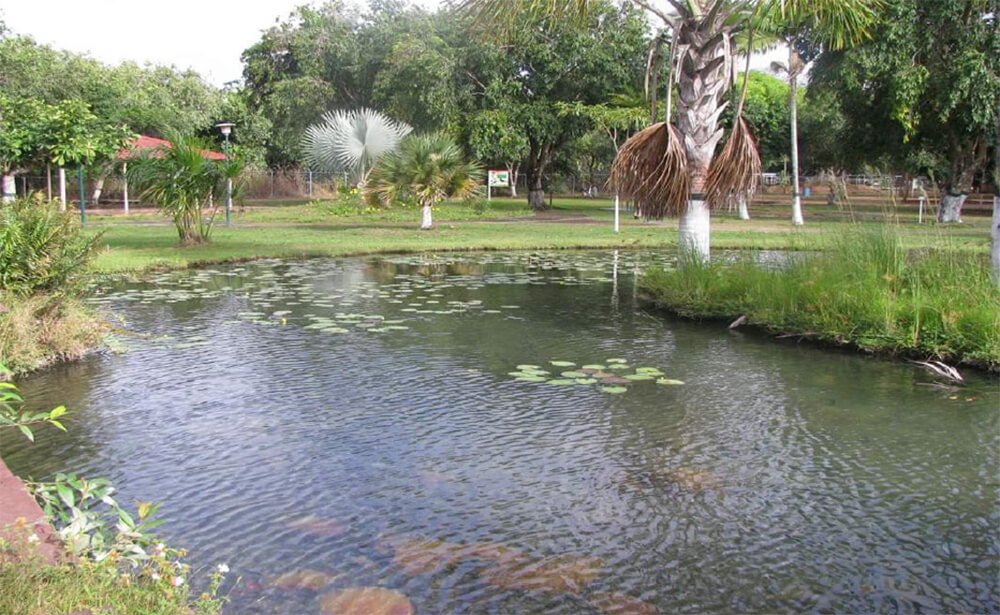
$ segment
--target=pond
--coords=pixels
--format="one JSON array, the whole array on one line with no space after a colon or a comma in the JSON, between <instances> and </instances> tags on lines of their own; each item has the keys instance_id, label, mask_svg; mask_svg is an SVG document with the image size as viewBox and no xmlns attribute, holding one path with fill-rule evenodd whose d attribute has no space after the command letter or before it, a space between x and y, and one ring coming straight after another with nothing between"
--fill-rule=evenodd
<instances>
[{"instance_id":1,"label":"pond","mask_svg":"<svg viewBox=\"0 0 1000 615\"><path fill-rule=\"evenodd\" d=\"M961 389L939 388L912 366L766 338L713 323L692 323L645 310L633 282L650 263L669 264L669 255L628 252L454 254L256 262L103 283L94 300L121 320L120 351L46 371L20 384L39 409L65 403L71 411L68 435L46 431L35 446L9 436L1 444L12 471L41 478L62 470L109 477L119 486L121 500L162 500L163 533L203 569L225 561L239 578L226 613L321 613L325 594L349 587L379 586L403 593L421 613L517 613L602 614L761 612L995 612L1000 610L1000 513L997 506L1000 433L998 385L973 374Z\"/></svg>"}]
</instances>

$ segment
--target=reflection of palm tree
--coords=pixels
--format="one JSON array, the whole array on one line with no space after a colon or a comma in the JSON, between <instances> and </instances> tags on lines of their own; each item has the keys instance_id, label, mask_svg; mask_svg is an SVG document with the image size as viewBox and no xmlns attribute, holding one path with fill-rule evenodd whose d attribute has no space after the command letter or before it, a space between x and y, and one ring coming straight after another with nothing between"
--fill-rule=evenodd
<instances>
[{"instance_id":1,"label":"reflection of palm tree","mask_svg":"<svg viewBox=\"0 0 1000 615\"><path fill-rule=\"evenodd\" d=\"M713 162L715 149L724 134L717 123L728 102L726 98L736 44L735 35L770 20L799 25L809 18L826 23L837 35L830 38L832 44L842 44L866 32L874 20L873 8L880 0L666 0L661 10L650 0L631 0L637 5L660 19L677 37L679 59L677 125L657 124L635 135L623 148L616 165L618 172L617 186L643 204L643 213L657 218L667 214L680 215L679 242L681 248L704 259L708 258L710 227L709 202L705 199L706 181ZM480 21L509 29L524 25L518 18L571 18L585 14L598 2L591 0L464 0L463 6L477 14ZM753 168L741 160L731 158L725 162L735 168ZM740 149L740 154L757 156L757 152ZM745 182L746 178L728 174L736 182Z\"/></svg>"}]
</instances>

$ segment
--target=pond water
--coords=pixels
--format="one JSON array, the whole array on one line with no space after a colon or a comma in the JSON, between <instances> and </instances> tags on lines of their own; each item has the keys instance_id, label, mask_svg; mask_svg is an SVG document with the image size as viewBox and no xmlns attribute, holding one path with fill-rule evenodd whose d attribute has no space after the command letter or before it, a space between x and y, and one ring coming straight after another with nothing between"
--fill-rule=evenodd
<instances>
[{"instance_id":1,"label":"pond water","mask_svg":"<svg viewBox=\"0 0 1000 615\"><path fill-rule=\"evenodd\" d=\"M203 570L224 561L241 580L231 592L227 613L320 613L323 594L348 587L381 586L407 595L419 613L597 613L844 612L997 612L1000 608L1000 513L998 507L1000 429L998 384L973 375L963 389L939 389L912 366L773 340L714 324L690 323L644 310L633 285L640 269L669 259L655 254L576 253L441 255L255 262L102 284L95 299L137 335L119 335L121 351L44 372L21 383L24 394L40 409L64 402L71 410L68 435L45 430L35 446L7 436L1 446L13 472L43 478L61 470L112 478L122 500L162 500L163 532Z\"/></svg>"}]
</instances>

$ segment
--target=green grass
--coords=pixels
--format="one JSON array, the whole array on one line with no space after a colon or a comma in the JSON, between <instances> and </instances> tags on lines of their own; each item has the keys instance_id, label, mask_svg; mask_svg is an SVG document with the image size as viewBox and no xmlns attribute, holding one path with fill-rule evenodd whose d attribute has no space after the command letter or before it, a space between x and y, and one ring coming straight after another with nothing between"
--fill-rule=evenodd
<instances>
[{"instance_id":1,"label":"green grass","mask_svg":"<svg viewBox=\"0 0 1000 615\"><path fill-rule=\"evenodd\" d=\"M419 231L419 212L414 209L396 209L364 215L333 216L323 205L314 203L279 206L255 206L236 213L233 228L217 227L211 244L182 248L177 245L176 234L162 217L154 213L141 213L130 216L91 216L88 232L105 231L102 250L96 260L96 269L102 272L188 266L205 263L266 257L339 256L370 253L445 250L611 248L667 248L676 244L676 221L648 222L623 215L621 232L615 235L611 228L610 200L554 199L554 211L537 216L526 209L521 199L494 199L485 215L455 204L438 207L434 215L438 227L430 231ZM826 248L831 232L850 227L852 223L844 217L819 218L796 230L784 219L763 217L745 223L724 212L713 221L713 247L721 248L814 250ZM975 222L957 227L901 225L901 240L906 248L929 248L946 244L947 249L985 254L988 249L988 222Z\"/></svg>"},{"instance_id":2,"label":"green grass","mask_svg":"<svg viewBox=\"0 0 1000 615\"><path fill-rule=\"evenodd\" d=\"M849 345L866 351L1000 368L1000 288L990 276L987 256L949 248L949 238L940 236L937 249L907 250L899 229L891 225L857 226L827 238L825 252L799 255L783 268L763 269L749 258L735 263L688 263L676 270L650 270L641 281L643 292L659 306L687 317L733 319L745 315L747 324L840 345Z\"/></svg>"},{"instance_id":3,"label":"green grass","mask_svg":"<svg viewBox=\"0 0 1000 615\"><path fill-rule=\"evenodd\" d=\"M218 604L210 599L192 600L186 585L176 589L164 582L153 582L119 572L114 564L108 561L97 563L86 561L56 566L45 565L35 561L0 561L0 613L24 615L58 615L83 612L106 615L197 615L218 613Z\"/></svg>"}]
</instances>

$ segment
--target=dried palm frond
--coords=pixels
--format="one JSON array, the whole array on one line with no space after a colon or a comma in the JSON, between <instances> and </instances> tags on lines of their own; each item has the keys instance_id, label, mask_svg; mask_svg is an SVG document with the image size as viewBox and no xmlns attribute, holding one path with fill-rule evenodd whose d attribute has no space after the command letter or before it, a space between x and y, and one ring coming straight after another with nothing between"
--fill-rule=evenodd
<instances>
[{"instance_id":1,"label":"dried palm frond","mask_svg":"<svg viewBox=\"0 0 1000 615\"><path fill-rule=\"evenodd\" d=\"M690 191L691 180L689 175L687 157L680 132L672 125L661 121L635 134L621 147L612 168L609 184L615 192L627 199L631 198L642 205L642 212L645 216L658 219L668 215L679 215L684 211Z\"/></svg>"},{"instance_id":2,"label":"dried palm frond","mask_svg":"<svg viewBox=\"0 0 1000 615\"><path fill-rule=\"evenodd\" d=\"M757 140L747 120L741 116L736 119L728 140L721 152L713 161L706 180L706 198L711 209L716 209L724 207L731 210L737 206L740 198L745 198L749 201L757 187L761 170L761 163L758 148Z\"/></svg>"}]
</instances>

